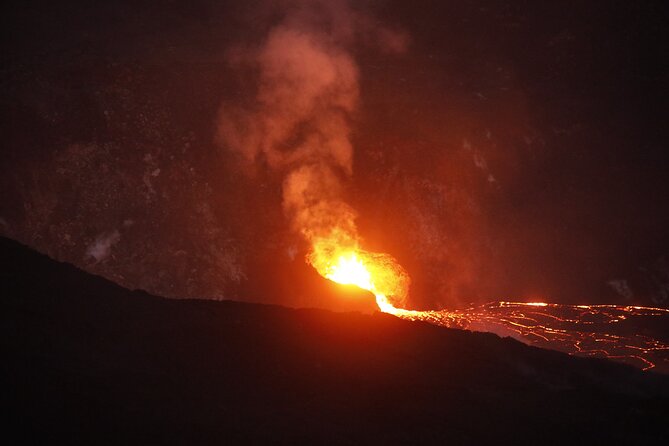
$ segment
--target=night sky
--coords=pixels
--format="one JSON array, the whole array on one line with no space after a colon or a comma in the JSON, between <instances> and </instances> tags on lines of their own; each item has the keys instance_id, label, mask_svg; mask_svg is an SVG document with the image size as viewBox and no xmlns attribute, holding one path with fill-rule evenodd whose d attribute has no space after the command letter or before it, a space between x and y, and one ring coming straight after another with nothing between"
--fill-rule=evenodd
<instances>
[{"instance_id":1,"label":"night sky","mask_svg":"<svg viewBox=\"0 0 669 446\"><path fill-rule=\"evenodd\" d=\"M669 306L669 161L666 130L668 62L667 8L664 2L570 1L378 1L355 2L355 10L406 38L406 49L395 54L362 41L345 46L358 69L359 104L350 117L354 172L343 184L344 199L358 212L358 230L371 250L392 253L412 277L411 307L444 308L504 299L583 303L618 303ZM122 284L161 295L273 302L294 306L311 304L300 284L315 274L303 260L308 247L291 229L282 209L282 173L265 160L247 163L220 134L220 118L229 108L253 106L258 72L231 64L236 47L259 45L293 2L229 2L208 0L163 2L132 0L94 4L87 2L7 2L2 6L1 83L0 233Z\"/></svg>"}]
</instances>

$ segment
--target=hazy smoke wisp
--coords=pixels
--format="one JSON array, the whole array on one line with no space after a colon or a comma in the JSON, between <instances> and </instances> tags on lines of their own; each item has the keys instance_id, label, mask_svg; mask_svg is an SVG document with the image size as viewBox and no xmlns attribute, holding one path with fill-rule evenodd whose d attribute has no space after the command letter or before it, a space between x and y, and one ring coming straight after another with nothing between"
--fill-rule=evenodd
<instances>
[{"instance_id":1,"label":"hazy smoke wisp","mask_svg":"<svg viewBox=\"0 0 669 446\"><path fill-rule=\"evenodd\" d=\"M384 51L395 52L403 51L406 45L406 37L377 24L367 16L356 11L345 1L315 1L286 1L280 4L285 13L280 23L272 28L260 47L231 50L231 63L251 65L259 74L259 82L254 103L251 107L223 106L219 123L219 137L228 149L240 153L249 163L261 159L270 167L284 173L283 190L283 208L290 219L294 230L300 233L314 246L325 240L336 240L340 244L357 247L358 239L354 221L355 213L342 199L341 181L352 174L351 118L359 104L359 72L350 50L355 41L373 42Z\"/></svg>"}]
</instances>

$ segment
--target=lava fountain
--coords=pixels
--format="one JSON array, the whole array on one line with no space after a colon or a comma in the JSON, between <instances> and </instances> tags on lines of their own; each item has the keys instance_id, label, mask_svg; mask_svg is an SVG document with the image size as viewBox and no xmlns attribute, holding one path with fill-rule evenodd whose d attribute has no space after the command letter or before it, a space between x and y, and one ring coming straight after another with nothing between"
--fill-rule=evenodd
<instances>
[{"instance_id":1,"label":"lava fountain","mask_svg":"<svg viewBox=\"0 0 669 446\"><path fill-rule=\"evenodd\" d=\"M354 285L371 292L375 295L377 304L381 311L394 314L399 311L395 305L405 306L410 282L408 274L394 258L386 254L372 253L359 249L349 249L325 248L321 247L313 249L307 257L307 261L324 277L336 283L347 285Z\"/></svg>"}]
</instances>

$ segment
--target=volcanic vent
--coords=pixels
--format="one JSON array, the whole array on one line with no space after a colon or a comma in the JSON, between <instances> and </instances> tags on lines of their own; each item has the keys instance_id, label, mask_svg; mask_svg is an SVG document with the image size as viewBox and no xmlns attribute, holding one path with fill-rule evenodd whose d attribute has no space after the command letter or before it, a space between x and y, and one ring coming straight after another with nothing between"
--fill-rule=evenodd
<instances>
[{"instance_id":1,"label":"volcanic vent","mask_svg":"<svg viewBox=\"0 0 669 446\"><path fill-rule=\"evenodd\" d=\"M303 237L309 245L307 260L321 275L339 283L356 285L374 293L380 306L389 305L403 306L408 294L409 276L391 255L364 251L355 221L356 211L344 201L343 182L353 173L353 150L350 138L350 121L358 106L359 99L358 68L349 48L356 42L367 41L387 52L402 52L407 44L405 36L375 23L345 2L297 2L279 24L272 28L261 45L253 48L238 46L231 53L231 63L251 66L258 74L259 82L253 105L244 109L224 104L220 115L219 136L226 147L240 154L249 162L261 161L283 176L283 210L290 220L292 229Z\"/></svg>"},{"instance_id":2,"label":"volcanic vent","mask_svg":"<svg viewBox=\"0 0 669 446\"><path fill-rule=\"evenodd\" d=\"M666 319L669 312L657 308L500 302L453 311L419 311L406 309L410 283L409 274L390 254L365 251L355 222L356 212L345 200L345 182L353 174L353 147L351 141L351 122L359 104L359 70L351 49L354 44L369 43L386 52L400 53L406 50L407 39L405 35L380 25L345 2L316 2L294 2L276 26L272 27L259 45L238 44L229 51L229 60L233 67L254 72L258 80L254 100L246 107L225 103L221 108L218 131L219 140L228 149L239 154L248 163L260 162L282 178L283 209L293 231L302 236L309 246L306 260L322 276L337 283L357 286L374 294L380 310L406 319L427 321L445 326L492 332L513 337L530 344L559 350L578 355L604 357L629 363L644 369L669 370L669 341L660 335L635 333L632 321Z\"/></svg>"}]
</instances>

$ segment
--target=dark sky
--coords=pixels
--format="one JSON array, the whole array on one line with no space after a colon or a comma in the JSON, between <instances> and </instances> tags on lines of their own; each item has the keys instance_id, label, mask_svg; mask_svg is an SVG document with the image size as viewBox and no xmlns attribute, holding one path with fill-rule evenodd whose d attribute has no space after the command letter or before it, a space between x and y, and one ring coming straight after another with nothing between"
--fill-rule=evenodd
<instances>
[{"instance_id":1,"label":"dark sky","mask_svg":"<svg viewBox=\"0 0 669 446\"><path fill-rule=\"evenodd\" d=\"M352 50L360 71L360 108L353 121L354 171L345 196L358 211L360 231L371 249L391 252L412 276L412 305L440 307L502 299L577 302L626 302L669 306L669 155L666 149L667 61L667 8L663 2L567 1L378 1L361 6L369 15L411 36L407 53L392 57L362 45ZM187 2L117 1L100 6L81 2L7 2L2 7L1 129L4 143L0 172L0 231L52 255L127 285L170 296L224 297L304 305L310 302L293 283L312 273L302 259L306 246L289 231L281 209L280 176L260 165L248 170L214 138L221 104L252 101L254 79L230 69L226 53L235 42L258 42L281 16L259 3L204 1Z\"/></svg>"}]
</instances>

